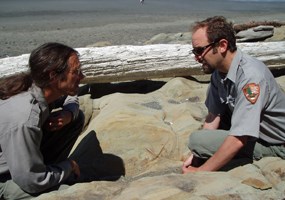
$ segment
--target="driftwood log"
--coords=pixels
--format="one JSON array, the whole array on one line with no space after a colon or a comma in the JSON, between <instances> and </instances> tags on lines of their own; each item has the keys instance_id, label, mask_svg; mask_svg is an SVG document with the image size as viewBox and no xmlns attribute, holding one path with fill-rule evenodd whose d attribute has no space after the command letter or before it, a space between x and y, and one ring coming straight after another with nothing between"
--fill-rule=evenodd
<instances>
[{"instance_id":1,"label":"driftwood log","mask_svg":"<svg viewBox=\"0 0 285 200\"><path fill-rule=\"evenodd\" d=\"M244 30L248 30L247 29L259 26L267 26L280 27L284 25L285 25L285 22L271 21L261 21L257 22L255 21L251 21L247 23L238 24L234 24L233 27L236 32L237 33Z\"/></svg>"},{"instance_id":2,"label":"driftwood log","mask_svg":"<svg viewBox=\"0 0 285 200\"><path fill-rule=\"evenodd\" d=\"M115 46L87 48L78 48L82 65L82 69L86 77L83 81L83 83L92 83L115 82L135 80L142 80L169 77L202 75L200 64L196 62L191 52L192 46L190 45L172 44L159 44L155 45L135 46ZM280 42L238 43L238 47L249 54L266 63L271 70L283 73L283 69L285 69L285 41ZM27 71L28 69L27 65L28 63L29 54L25 54L20 56L0 59L0 78L18 73Z\"/></svg>"}]
</instances>

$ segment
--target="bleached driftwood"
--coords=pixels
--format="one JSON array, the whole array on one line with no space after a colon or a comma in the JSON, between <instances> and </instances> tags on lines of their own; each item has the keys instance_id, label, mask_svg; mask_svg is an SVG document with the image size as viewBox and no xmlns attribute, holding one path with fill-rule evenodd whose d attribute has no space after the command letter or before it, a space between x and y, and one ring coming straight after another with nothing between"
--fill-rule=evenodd
<instances>
[{"instance_id":1,"label":"bleached driftwood","mask_svg":"<svg viewBox=\"0 0 285 200\"><path fill-rule=\"evenodd\" d=\"M200 64L196 62L191 52L192 46L190 45L172 44L155 44L157 45L134 46L116 46L80 48L77 49L81 56L82 69L86 77L83 81L84 83L113 82L132 80L141 80L167 77L184 76L201 75ZM264 61L268 65L270 69L280 69L285 68L285 41L280 42L242 43L238 44L239 48L260 60ZM0 78L17 73L27 71L27 66L29 54L25 54L20 56L0 59Z\"/></svg>"},{"instance_id":2,"label":"bleached driftwood","mask_svg":"<svg viewBox=\"0 0 285 200\"><path fill-rule=\"evenodd\" d=\"M234 29L237 33L244 30L248 30L247 29L259 26L268 26L279 27L285 25L285 21L281 22L275 21L251 21L247 23L238 24L234 24L233 27Z\"/></svg>"}]
</instances>

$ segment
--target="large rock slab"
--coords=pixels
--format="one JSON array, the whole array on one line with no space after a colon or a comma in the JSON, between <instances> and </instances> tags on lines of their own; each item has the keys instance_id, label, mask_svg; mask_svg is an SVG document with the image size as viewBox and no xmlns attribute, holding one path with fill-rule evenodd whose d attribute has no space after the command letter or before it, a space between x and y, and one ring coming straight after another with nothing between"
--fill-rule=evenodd
<instances>
[{"instance_id":1,"label":"large rock slab","mask_svg":"<svg viewBox=\"0 0 285 200\"><path fill-rule=\"evenodd\" d=\"M95 171L95 175L91 173L90 183L79 183L61 190L41 195L35 199L89 199L112 200L147 199L151 200L198 199L204 200L211 199L239 199L243 200L276 199L285 199L285 161L279 158L265 158L250 164L241 165L228 171L212 172L201 172L182 175L181 171L182 161L189 152L187 147L188 137L192 131L201 128L206 111L204 104L207 85L183 78L175 78L168 81L159 89L145 94L133 93L114 93L93 99L91 94L80 97L81 109L85 112L87 121L85 130L76 143L76 149L72 155L78 157L84 170ZM280 76L277 80L281 87L285 87L285 78ZM84 151L80 154L74 155L79 147ZM92 181L91 178L98 178L98 181ZM115 179L114 175L119 175Z\"/></svg>"},{"instance_id":2,"label":"large rock slab","mask_svg":"<svg viewBox=\"0 0 285 200\"><path fill-rule=\"evenodd\" d=\"M202 121L206 114L206 110L204 105L206 84L202 85L196 82L181 78L177 78L167 83L161 88L153 92L146 94L129 94L115 93L93 100L93 111L100 113L89 120L89 124L85 132L81 137L93 130L95 131L101 146L103 152L116 155L120 157L124 160L126 171L126 175L132 176L137 175L150 168L156 160L160 158L177 160L178 161L182 159L183 153L187 151L187 145L189 133L201 127ZM123 138L127 138L128 146L126 142Z\"/></svg>"},{"instance_id":3,"label":"large rock slab","mask_svg":"<svg viewBox=\"0 0 285 200\"><path fill-rule=\"evenodd\" d=\"M122 179L116 182L109 182L103 181L99 182L83 183L77 184L61 191L57 191L42 195L36 199L42 200L49 199L57 200L58 199L83 199L118 200L132 200L137 199L154 200L168 200L187 199L194 200L223 199L235 199L246 200L250 199L254 200L267 199L284 199L284 180L278 182L278 184L273 184L266 179L262 174L263 168L259 168L254 165L244 165L246 166L239 167L229 172L202 172L183 175L176 173L172 173L161 175L155 175L129 181ZM254 163L258 166L263 164L262 162L270 163L275 161L275 164L279 162L280 165L284 165L284 161L273 158L268 158L261 161ZM270 170L281 170L276 165L272 164ZM260 189L259 185L266 185ZM279 178L283 178L283 175L278 175ZM284 166L282 168L284 171Z\"/></svg>"}]
</instances>

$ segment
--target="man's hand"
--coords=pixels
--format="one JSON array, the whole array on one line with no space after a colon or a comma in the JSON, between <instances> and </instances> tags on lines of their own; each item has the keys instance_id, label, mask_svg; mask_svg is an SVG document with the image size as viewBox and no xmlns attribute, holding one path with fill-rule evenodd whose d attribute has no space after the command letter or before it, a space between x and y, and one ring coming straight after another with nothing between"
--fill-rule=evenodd
<instances>
[{"instance_id":1,"label":"man's hand","mask_svg":"<svg viewBox=\"0 0 285 200\"><path fill-rule=\"evenodd\" d=\"M72 113L69 111L60 110L52 113L51 114L47 120L46 124L46 128L50 131L57 131L59 130L63 127L68 124L72 121Z\"/></svg>"},{"instance_id":2,"label":"man's hand","mask_svg":"<svg viewBox=\"0 0 285 200\"><path fill-rule=\"evenodd\" d=\"M193 168L191 166L193 158L193 154L189 156L189 158L185 160L182 166L182 173L184 174L190 172L191 172L191 168Z\"/></svg>"},{"instance_id":3,"label":"man's hand","mask_svg":"<svg viewBox=\"0 0 285 200\"><path fill-rule=\"evenodd\" d=\"M183 165L183 167L187 167L191 165L192 163L193 157L194 157L192 153L184 162Z\"/></svg>"},{"instance_id":4,"label":"man's hand","mask_svg":"<svg viewBox=\"0 0 285 200\"><path fill-rule=\"evenodd\" d=\"M195 172L200 171L199 168L191 166L193 164L193 160L194 158L193 154L189 156L189 158L184 161L182 168L182 173L185 174L191 172Z\"/></svg>"},{"instance_id":5,"label":"man's hand","mask_svg":"<svg viewBox=\"0 0 285 200\"><path fill-rule=\"evenodd\" d=\"M220 124L221 119L219 115L216 115L212 113L208 113L208 115L206 117L205 121L203 125L203 129L214 130L218 129L218 128Z\"/></svg>"},{"instance_id":6,"label":"man's hand","mask_svg":"<svg viewBox=\"0 0 285 200\"><path fill-rule=\"evenodd\" d=\"M200 171L199 168L190 166L186 167L183 166L182 169L183 174L189 173L192 172L196 172Z\"/></svg>"}]
</instances>

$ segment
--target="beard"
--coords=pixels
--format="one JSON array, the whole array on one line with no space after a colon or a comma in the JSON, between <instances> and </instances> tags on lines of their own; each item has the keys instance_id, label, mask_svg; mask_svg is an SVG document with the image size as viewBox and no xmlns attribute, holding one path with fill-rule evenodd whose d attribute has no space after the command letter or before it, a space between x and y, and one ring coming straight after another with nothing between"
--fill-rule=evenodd
<instances>
[{"instance_id":1,"label":"beard","mask_svg":"<svg viewBox=\"0 0 285 200\"><path fill-rule=\"evenodd\" d=\"M212 74L213 73L215 69L211 66L206 63L202 63L202 71L206 74Z\"/></svg>"}]
</instances>

